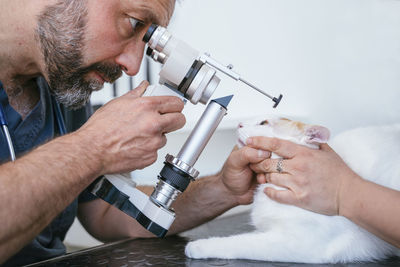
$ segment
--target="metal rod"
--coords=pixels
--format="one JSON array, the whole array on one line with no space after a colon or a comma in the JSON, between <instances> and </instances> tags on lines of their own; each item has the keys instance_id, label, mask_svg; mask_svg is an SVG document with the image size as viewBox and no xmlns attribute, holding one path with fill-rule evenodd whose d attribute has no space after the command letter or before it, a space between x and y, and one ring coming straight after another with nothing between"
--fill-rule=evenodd
<instances>
[{"instance_id":1,"label":"metal rod","mask_svg":"<svg viewBox=\"0 0 400 267\"><path fill-rule=\"evenodd\" d=\"M239 74L238 74L220 63L213 59L209 57L207 58L206 59L206 64L207 64L223 73L232 78L236 80L240 80L240 78Z\"/></svg>"},{"instance_id":2,"label":"metal rod","mask_svg":"<svg viewBox=\"0 0 400 267\"><path fill-rule=\"evenodd\" d=\"M244 83L260 93L266 96L272 100L275 100L273 99L275 98L270 95L266 93L260 89L253 85L247 81L241 78L239 78L239 82L240 81Z\"/></svg>"},{"instance_id":3,"label":"metal rod","mask_svg":"<svg viewBox=\"0 0 400 267\"><path fill-rule=\"evenodd\" d=\"M244 83L255 90L274 101L274 97L266 93L249 82L240 77L240 75L233 71L232 72L232 67L231 65L225 66L212 58L208 55L206 55L205 59L207 64L215 68L221 72L234 79L238 81L240 81Z\"/></svg>"}]
</instances>

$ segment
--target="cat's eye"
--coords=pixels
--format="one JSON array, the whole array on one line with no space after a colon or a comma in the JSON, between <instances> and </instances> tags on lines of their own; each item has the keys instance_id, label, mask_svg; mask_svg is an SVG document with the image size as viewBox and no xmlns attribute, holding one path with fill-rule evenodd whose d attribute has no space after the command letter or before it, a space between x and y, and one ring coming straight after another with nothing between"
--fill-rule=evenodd
<instances>
[{"instance_id":1,"label":"cat's eye","mask_svg":"<svg viewBox=\"0 0 400 267\"><path fill-rule=\"evenodd\" d=\"M139 29L144 26L145 26L145 23L143 21L130 17L129 19L132 29L134 33Z\"/></svg>"},{"instance_id":2,"label":"cat's eye","mask_svg":"<svg viewBox=\"0 0 400 267\"><path fill-rule=\"evenodd\" d=\"M265 125L269 123L268 120L265 120L261 122L260 125Z\"/></svg>"}]
</instances>

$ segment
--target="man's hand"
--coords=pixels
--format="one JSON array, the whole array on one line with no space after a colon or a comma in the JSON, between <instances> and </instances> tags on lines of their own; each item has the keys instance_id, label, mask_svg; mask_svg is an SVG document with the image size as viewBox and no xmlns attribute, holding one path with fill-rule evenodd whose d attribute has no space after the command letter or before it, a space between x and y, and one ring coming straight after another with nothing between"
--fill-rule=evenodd
<instances>
[{"instance_id":1,"label":"man's hand","mask_svg":"<svg viewBox=\"0 0 400 267\"><path fill-rule=\"evenodd\" d=\"M266 173L265 176L266 181L275 185L289 189L281 191L266 187L265 192L271 199L282 203L294 205L319 213L330 215L338 215L340 207L340 196L344 190L348 190L348 184L353 180L359 178L327 144L321 144L319 149L312 149L284 140L274 138L260 137L254 137L248 140L248 145L254 148L270 151L275 153L283 158L282 167L283 171L280 174L277 170L278 159L267 159L259 163L251 165L252 170L258 173Z\"/></svg>"},{"instance_id":2,"label":"man's hand","mask_svg":"<svg viewBox=\"0 0 400 267\"><path fill-rule=\"evenodd\" d=\"M260 162L264 160L270 156L270 153L265 151L248 147L244 147L240 149L235 148L231 153L229 157L225 163L220 176L223 183L228 190L230 194L236 198L238 205L243 205L252 203L253 198L254 190L257 184L256 180L255 175L249 167L250 164L255 164Z\"/></svg>"},{"instance_id":3,"label":"man's hand","mask_svg":"<svg viewBox=\"0 0 400 267\"><path fill-rule=\"evenodd\" d=\"M157 158L157 150L166 145L166 139L165 134L183 127L185 120L184 116L181 112L184 106L182 100L176 97L170 96L163 96L141 97L148 85L148 82L143 82L139 87L118 98L111 101L94 113L87 123L75 133L81 138L87 141L88 149L92 151L98 162L101 174L111 173L126 172L143 168L155 162Z\"/></svg>"}]
</instances>

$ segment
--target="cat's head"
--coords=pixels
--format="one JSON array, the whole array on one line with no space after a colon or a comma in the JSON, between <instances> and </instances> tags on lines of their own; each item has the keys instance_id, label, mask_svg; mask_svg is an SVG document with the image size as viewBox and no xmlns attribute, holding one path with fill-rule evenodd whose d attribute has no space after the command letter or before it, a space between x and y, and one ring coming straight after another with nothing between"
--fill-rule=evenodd
<instances>
[{"instance_id":1,"label":"cat's head","mask_svg":"<svg viewBox=\"0 0 400 267\"><path fill-rule=\"evenodd\" d=\"M295 143L317 148L319 143L326 143L329 139L330 133L328 129L324 127L316 125L309 125L301 122L289 120L285 118L272 115L268 115L261 118L255 119L245 122L239 124L237 129L238 137L238 146L240 147L244 146L247 138L254 136L258 136L275 137L291 141Z\"/></svg>"}]
</instances>

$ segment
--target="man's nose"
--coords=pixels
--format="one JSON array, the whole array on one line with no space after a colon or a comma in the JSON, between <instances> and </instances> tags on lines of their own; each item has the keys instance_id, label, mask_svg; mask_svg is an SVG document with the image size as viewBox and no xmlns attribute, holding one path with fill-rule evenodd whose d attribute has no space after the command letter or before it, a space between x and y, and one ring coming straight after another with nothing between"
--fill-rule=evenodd
<instances>
[{"instance_id":1,"label":"man's nose","mask_svg":"<svg viewBox=\"0 0 400 267\"><path fill-rule=\"evenodd\" d=\"M127 75L132 76L136 75L139 71L143 56L144 52L145 43L141 41L133 41L129 43L128 43L121 54L117 56L115 60L117 64L119 64L120 65L122 69Z\"/></svg>"}]
</instances>

